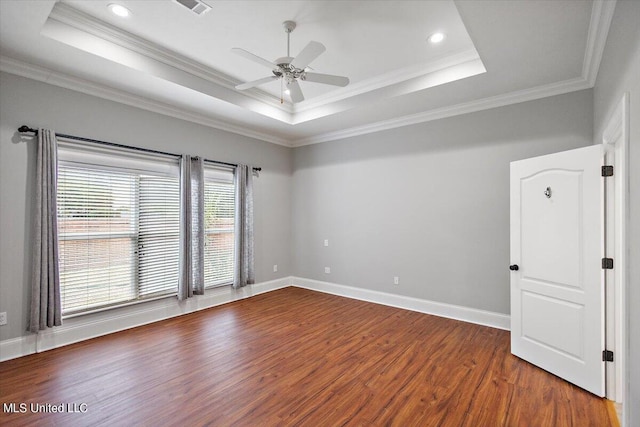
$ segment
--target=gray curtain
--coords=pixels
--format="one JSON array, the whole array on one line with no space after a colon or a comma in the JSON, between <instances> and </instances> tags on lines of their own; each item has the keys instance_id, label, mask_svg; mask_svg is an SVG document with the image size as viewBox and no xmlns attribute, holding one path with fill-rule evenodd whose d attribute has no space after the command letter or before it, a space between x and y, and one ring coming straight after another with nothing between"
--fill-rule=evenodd
<instances>
[{"instance_id":1,"label":"gray curtain","mask_svg":"<svg viewBox=\"0 0 640 427\"><path fill-rule=\"evenodd\" d=\"M180 182L180 253L178 295L180 301L196 295L204 295L204 179L203 162L202 158L183 155L180 164L181 177Z\"/></svg>"},{"instance_id":2,"label":"gray curtain","mask_svg":"<svg viewBox=\"0 0 640 427\"><path fill-rule=\"evenodd\" d=\"M61 317L61 303L58 256L57 213L57 140L54 132L46 129L40 129L38 133L36 169L36 181L33 232L33 265L31 287L31 303L29 327L29 331L34 332L62 324Z\"/></svg>"},{"instance_id":3,"label":"gray curtain","mask_svg":"<svg viewBox=\"0 0 640 427\"><path fill-rule=\"evenodd\" d=\"M254 262L254 240L253 217L253 167L245 165L238 165L235 172L235 267L233 287L238 288L255 283Z\"/></svg>"}]
</instances>

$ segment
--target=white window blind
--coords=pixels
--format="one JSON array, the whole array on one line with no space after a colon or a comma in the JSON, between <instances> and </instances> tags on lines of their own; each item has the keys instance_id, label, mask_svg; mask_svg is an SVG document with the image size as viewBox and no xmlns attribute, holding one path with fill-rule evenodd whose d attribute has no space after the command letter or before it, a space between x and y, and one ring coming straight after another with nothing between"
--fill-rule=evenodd
<instances>
[{"instance_id":1,"label":"white window blind","mask_svg":"<svg viewBox=\"0 0 640 427\"><path fill-rule=\"evenodd\" d=\"M61 143L59 148L58 203L58 225L61 291L63 314L67 315L152 297L176 293L178 276L179 196L178 162L174 159L143 154L130 150L97 148Z\"/></svg>"},{"instance_id":2,"label":"white window blind","mask_svg":"<svg viewBox=\"0 0 640 427\"><path fill-rule=\"evenodd\" d=\"M179 182L176 178L141 175L139 179L139 195L138 246L139 254L138 259L139 265L138 296L141 298L177 292L177 288L179 265Z\"/></svg>"},{"instance_id":3,"label":"white window blind","mask_svg":"<svg viewBox=\"0 0 640 427\"><path fill-rule=\"evenodd\" d=\"M234 193L233 170L215 168L207 165L205 169L205 188L204 200L205 208L204 212L205 218L205 249L204 253L205 263L204 271L206 288L225 285L232 283L234 271L234 212Z\"/></svg>"}]
</instances>

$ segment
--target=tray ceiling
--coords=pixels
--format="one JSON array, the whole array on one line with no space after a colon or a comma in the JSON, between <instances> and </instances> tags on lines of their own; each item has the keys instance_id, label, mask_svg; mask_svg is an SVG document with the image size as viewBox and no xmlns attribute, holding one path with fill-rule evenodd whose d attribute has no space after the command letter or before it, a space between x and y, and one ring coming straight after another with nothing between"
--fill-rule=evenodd
<instances>
[{"instance_id":1,"label":"tray ceiling","mask_svg":"<svg viewBox=\"0 0 640 427\"><path fill-rule=\"evenodd\" d=\"M8 1L0 1L0 69L53 83L101 96L135 105L134 99L144 100L149 109L285 145L319 142L508 103L589 87L597 66L613 9L612 2L558 1L484 2L462 1L209 1L211 11L198 16L174 1ZM294 19L298 25L291 36L292 57L311 40L322 42L328 50L310 65L316 72L349 76L351 84L342 88L301 81L306 100L297 104L280 100L281 87L278 81L246 91L235 90L235 84L268 76L269 70L231 53L232 47L239 47L270 60L286 55L286 36L281 22ZM132 14L126 18L116 17L107 6L115 2L128 8ZM442 32L447 36L441 44L431 44L426 39L435 32Z\"/></svg>"}]
</instances>

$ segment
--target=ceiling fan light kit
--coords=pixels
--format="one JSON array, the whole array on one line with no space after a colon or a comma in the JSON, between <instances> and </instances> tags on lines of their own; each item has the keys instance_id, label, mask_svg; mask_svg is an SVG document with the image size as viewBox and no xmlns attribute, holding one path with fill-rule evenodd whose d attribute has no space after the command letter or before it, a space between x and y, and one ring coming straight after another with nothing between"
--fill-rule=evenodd
<instances>
[{"instance_id":1,"label":"ceiling fan light kit","mask_svg":"<svg viewBox=\"0 0 640 427\"><path fill-rule=\"evenodd\" d=\"M307 71L308 65L326 50L324 44L311 40L296 57L290 57L290 34L296 27L296 22L288 20L282 24L287 35L287 56L281 57L272 62L239 48L232 48L233 52L249 60L270 68L274 75L235 86L239 90L244 90L276 80L281 80L281 103L284 102L285 85L293 103L298 103L305 99L299 84L299 80L344 87L349 84L349 79L345 77L311 72Z\"/></svg>"}]
</instances>

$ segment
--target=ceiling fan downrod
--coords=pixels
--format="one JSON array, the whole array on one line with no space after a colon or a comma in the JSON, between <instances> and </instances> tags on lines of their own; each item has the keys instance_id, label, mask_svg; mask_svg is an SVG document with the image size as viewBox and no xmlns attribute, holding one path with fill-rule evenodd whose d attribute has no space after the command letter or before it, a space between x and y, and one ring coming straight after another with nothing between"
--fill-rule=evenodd
<instances>
[{"instance_id":1,"label":"ceiling fan downrod","mask_svg":"<svg viewBox=\"0 0 640 427\"><path fill-rule=\"evenodd\" d=\"M296 24L294 21L288 20L283 22L283 26L287 35L287 57L290 57L290 35L292 31L296 28Z\"/></svg>"}]
</instances>

